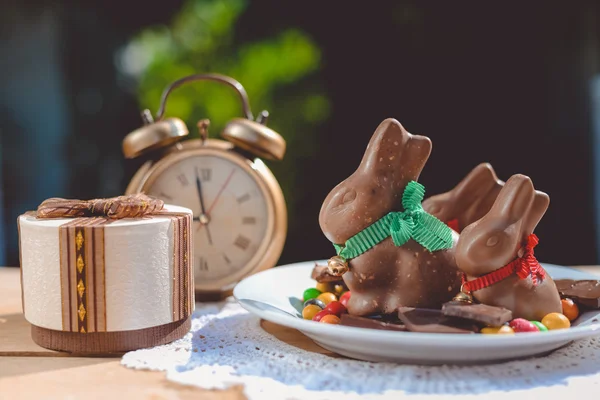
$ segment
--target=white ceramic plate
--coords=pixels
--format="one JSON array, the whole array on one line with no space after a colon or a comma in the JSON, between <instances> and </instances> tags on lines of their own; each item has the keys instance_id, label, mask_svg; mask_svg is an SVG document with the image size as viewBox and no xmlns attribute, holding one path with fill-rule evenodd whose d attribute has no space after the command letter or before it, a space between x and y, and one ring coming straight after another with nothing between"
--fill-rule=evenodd
<instances>
[{"instance_id":1,"label":"white ceramic plate","mask_svg":"<svg viewBox=\"0 0 600 400\"><path fill-rule=\"evenodd\" d=\"M425 364L459 364L496 362L536 355L544 354L561 347L572 341L600 334L600 311L593 311L582 314L575 325L569 329L537 333L523 333L515 335L484 335L438 334L388 331L324 324L302 319L299 311L302 307L301 297L304 290L315 285L315 281L309 277L316 261L311 261L274 268L249 277L240 282L234 289L234 295L238 302L247 310L266 320L285 326L297 329L325 348L341 355L362 360ZM569 278L574 279L598 279L598 277L565 267L543 264L547 272L555 279Z\"/></svg>"}]
</instances>

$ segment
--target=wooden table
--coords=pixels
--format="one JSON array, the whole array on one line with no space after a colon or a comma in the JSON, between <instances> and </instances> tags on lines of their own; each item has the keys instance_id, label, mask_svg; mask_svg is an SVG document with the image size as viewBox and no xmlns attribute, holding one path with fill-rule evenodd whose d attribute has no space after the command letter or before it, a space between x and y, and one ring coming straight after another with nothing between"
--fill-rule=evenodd
<instances>
[{"instance_id":1,"label":"wooden table","mask_svg":"<svg viewBox=\"0 0 600 400\"><path fill-rule=\"evenodd\" d=\"M0 267L0 400L17 399L115 399L125 398L130 399L166 400L183 399L214 399L223 400L244 398L241 387L223 391L215 390L211 391L174 384L166 380L163 372L137 371L120 366L120 358L111 357L101 358L78 357L67 353L56 352L39 347L31 339L29 323L25 320L22 314L19 269ZM261 322L263 328L281 340L303 349L336 357L333 353L321 348L296 330L283 327L266 321Z\"/></svg>"},{"instance_id":2,"label":"wooden table","mask_svg":"<svg viewBox=\"0 0 600 400\"><path fill-rule=\"evenodd\" d=\"M19 274L18 268L0 268L0 400L17 398L22 399L34 398L39 399L115 399L119 398L156 400L187 399L243 399L242 388L238 387L223 391L212 391L178 385L168 382L162 372L137 371L120 366L120 358L94 358L78 357L65 353L56 352L39 347L31 340L30 326L22 316ZM261 326L279 339L300 348L336 357L333 353L319 347L298 331L264 321ZM580 266L575 269L600 275L600 266Z\"/></svg>"}]
</instances>

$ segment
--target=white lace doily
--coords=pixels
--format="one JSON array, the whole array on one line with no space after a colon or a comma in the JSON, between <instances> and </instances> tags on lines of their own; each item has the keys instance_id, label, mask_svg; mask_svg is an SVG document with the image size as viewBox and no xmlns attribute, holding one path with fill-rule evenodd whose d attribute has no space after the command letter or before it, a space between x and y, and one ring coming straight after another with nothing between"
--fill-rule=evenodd
<instances>
[{"instance_id":1,"label":"white lace doily","mask_svg":"<svg viewBox=\"0 0 600 400\"><path fill-rule=\"evenodd\" d=\"M492 365L468 366L416 366L366 362L341 358L334 358L298 349L275 338L260 327L260 320L243 309L231 298L227 302L197 305L190 332L182 339L168 345L131 352L124 355L122 364L131 368L167 371L167 380L210 389L220 389L242 384L248 399L303 399L404 398L437 398L443 395L464 399L484 394L486 399L492 398L513 399L520 397L533 398L569 398L589 392L600 397L600 339L590 339L576 342L547 356Z\"/></svg>"}]
</instances>

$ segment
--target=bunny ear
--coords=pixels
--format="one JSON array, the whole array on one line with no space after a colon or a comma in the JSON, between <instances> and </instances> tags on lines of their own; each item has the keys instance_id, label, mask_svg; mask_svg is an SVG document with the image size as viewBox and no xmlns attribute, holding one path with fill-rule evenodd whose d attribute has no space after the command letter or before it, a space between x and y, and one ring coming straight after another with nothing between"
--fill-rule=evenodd
<instances>
[{"instance_id":1,"label":"bunny ear","mask_svg":"<svg viewBox=\"0 0 600 400\"><path fill-rule=\"evenodd\" d=\"M483 218L496 220L502 225L507 227L520 221L524 222L527 217L535 195L535 191L532 183L529 177L519 174L515 174L505 184L500 192L489 213Z\"/></svg>"},{"instance_id":2,"label":"bunny ear","mask_svg":"<svg viewBox=\"0 0 600 400\"><path fill-rule=\"evenodd\" d=\"M377 128L370 141L360 166L359 170L368 173L387 174L395 172L398 177L402 176L402 186L411 180L417 180L430 154L432 145L430 139L426 137L410 134L396 119L390 118L383 121Z\"/></svg>"},{"instance_id":3,"label":"bunny ear","mask_svg":"<svg viewBox=\"0 0 600 400\"><path fill-rule=\"evenodd\" d=\"M537 225L544 215L549 205L550 200L548 195L546 193L539 191L535 191L534 199L527 215L524 221L522 228L522 232L525 238L532 233Z\"/></svg>"},{"instance_id":4,"label":"bunny ear","mask_svg":"<svg viewBox=\"0 0 600 400\"><path fill-rule=\"evenodd\" d=\"M476 167L452 190L455 201L459 202L463 199L477 199L485 195L495 187L501 187L505 184L497 176L491 164L487 163L481 163Z\"/></svg>"}]
</instances>

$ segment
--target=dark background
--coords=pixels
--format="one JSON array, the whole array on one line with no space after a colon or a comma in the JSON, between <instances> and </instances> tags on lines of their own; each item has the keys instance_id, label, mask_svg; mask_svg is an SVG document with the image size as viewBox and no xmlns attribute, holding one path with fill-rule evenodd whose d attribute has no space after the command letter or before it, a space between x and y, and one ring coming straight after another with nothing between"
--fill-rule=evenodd
<instances>
[{"instance_id":1,"label":"dark background","mask_svg":"<svg viewBox=\"0 0 600 400\"><path fill-rule=\"evenodd\" d=\"M435 1L322 2L316 1L288 2L263 0L251 2L236 25L235 42L242 43L267 37L294 26L308 34L321 50L321 67L316 73L331 104L329 117L315 129L318 144L310 155L295 155L293 146L287 150L300 174L293 191L294 203L288 238L280 263L330 257L334 251L319 230L317 218L321 202L332 187L354 171L376 126L387 117L397 118L410 132L431 137L434 151L420 179L430 195L448 190L481 161L489 161L503 180L518 172L531 176L537 189L549 193L552 205L536 231L542 241L536 252L543 261L569 265L597 263L598 190L599 150L595 122L600 113L600 86L597 75L600 71L600 5L593 1L564 2L532 1L527 2ZM121 194L140 162L123 160L120 144L123 136L140 125L139 107L134 91L119 81L114 62L115 52L139 30L151 25L169 21L183 1L93 1L3 1L0 8L0 114L4 239L2 264L18 265L18 253L15 218L51 196L89 198ZM284 95L294 97L293 87Z\"/></svg>"}]
</instances>

